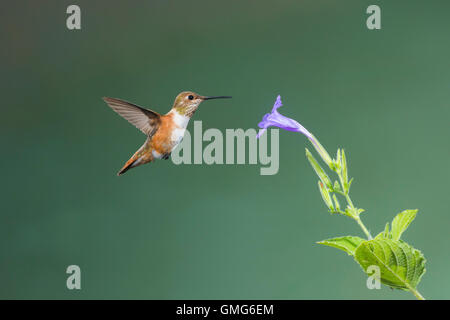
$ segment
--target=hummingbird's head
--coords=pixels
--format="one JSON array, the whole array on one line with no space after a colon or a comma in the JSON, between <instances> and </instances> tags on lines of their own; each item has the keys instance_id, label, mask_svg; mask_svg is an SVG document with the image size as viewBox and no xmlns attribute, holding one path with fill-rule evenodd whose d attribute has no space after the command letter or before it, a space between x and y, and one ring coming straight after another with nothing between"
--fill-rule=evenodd
<instances>
[{"instance_id":1,"label":"hummingbird's head","mask_svg":"<svg viewBox=\"0 0 450 320\"><path fill-rule=\"evenodd\" d=\"M190 91L180 93L176 98L173 107L179 114L185 115L191 117L197 109L201 102L212 99L227 98L231 98L231 96L202 96Z\"/></svg>"}]
</instances>

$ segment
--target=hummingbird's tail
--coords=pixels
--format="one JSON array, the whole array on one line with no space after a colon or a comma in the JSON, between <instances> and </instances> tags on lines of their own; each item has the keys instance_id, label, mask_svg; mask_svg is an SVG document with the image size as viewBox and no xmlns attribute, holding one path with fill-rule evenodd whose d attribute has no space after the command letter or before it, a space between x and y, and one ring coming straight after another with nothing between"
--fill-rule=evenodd
<instances>
[{"instance_id":1,"label":"hummingbird's tail","mask_svg":"<svg viewBox=\"0 0 450 320\"><path fill-rule=\"evenodd\" d=\"M117 176L119 176L121 175L130 169L133 168L133 164L135 164L136 160L135 160L132 158L128 160L122 168L117 174Z\"/></svg>"},{"instance_id":2,"label":"hummingbird's tail","mask_svg":"<svg viewBox=\"0 0 450 320\"><path fill-rule=\"evenodd\" d=\"M125 164L117 174L119 176L121 175L130 169L138 166L152 161L153 157L151 148L148 138L147 140L141 147Z\"/></svg>"}]
</instances>

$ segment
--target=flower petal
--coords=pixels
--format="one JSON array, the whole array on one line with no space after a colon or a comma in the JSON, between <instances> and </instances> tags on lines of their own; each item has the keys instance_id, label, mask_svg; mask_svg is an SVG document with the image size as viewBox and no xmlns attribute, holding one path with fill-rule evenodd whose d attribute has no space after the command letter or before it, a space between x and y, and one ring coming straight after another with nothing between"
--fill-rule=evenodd
<instances>
[{"instance_id":1,"label":"flower petal","mask_svg":"<svg viewBox=\"0 0 450 320\"><path fill-rule=\"evenodd\" d=\"M283 105L281 100L281 96L279 94L273 106L271 113L265 114L262 120L258 125L261 129L265 129L271 126L279 127L280 128L289 131L299 132L303 134L309 138L309 139L313 139L312 134L308 131L299 123L295 120L284 116L276 110ZM261 130L256 137L260 137L262 133L261 134Z\"/></svg>"},{"instance_id":2,"label":"flower petal","mask_svg":"<svg viewBox=\"0 0 450 320\"><path fill-rule=\"evenodd\" d=\"M332 160L325 149L313 135L305 128L299 123L296 120L283 116L276 110L282 106L281 96L279 94L273 106L271 113L265 114L262 120L258 125L260 129L256 137L258 138L265 132L268 127L273 126L283 129L288 131L299 132L306 136L311 142L319 154L327 165L331 168L332 164Z\"/></svg>"},{"instance_id":3,"label":"flower petal","mask_svg":"<svg viewBox=\"0 0 450 320\"><path fill-rule=\"evenodd\" d=\"M273 106L272 112L276 112L278 108L279 108L283 105L281 100L281 96L279 95L278 95L276 100Z\"/></svg>"},{"instance_id":4,"label":"flower petal","mask_svg":"<svg viewBox=\"0 0 450 320\"><path fill-rule=\"evenodd\" d=\"M257 139L261 137L260 136L266 131L266 128L261 128L263 129L260 129L256 137Z\"/></svg>"}]
</instances>

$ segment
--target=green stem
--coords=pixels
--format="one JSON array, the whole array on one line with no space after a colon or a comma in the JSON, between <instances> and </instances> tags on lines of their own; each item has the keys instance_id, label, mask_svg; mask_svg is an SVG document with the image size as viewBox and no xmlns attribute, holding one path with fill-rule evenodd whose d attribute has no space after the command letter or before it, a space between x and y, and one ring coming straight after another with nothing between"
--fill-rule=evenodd
<instances>
[{"instance_id":1,"label":"green stem","mask_svg":"<svg viewBox=\"0 0 450 320\"><path fill-rule=\"evenodd\" d=\"M358 224L361 228L365 234L367 236L368 240L372 240L372 237L370 233L361 220L361 219L358 214L355 218L354 216L353 218ZM345 194L345 197L348 204L352 209L355 209L354 205L350 197L347 192L347 194ZM339 175L340 178L341 176L341 174L337 174Z\"/></svg>"},{"instance_id":2,"label":"green stem","mask_svg":"<svg viewBox=\"0 0 450 320\"><path fill-rule=\"evenodd\" d=\"M349 193L345 194L345 197L347 202L349 206L353 209L355 208L351 199L349 195L347 194Z\"/></svg>"},{"instance_id":3,"label":"green stem","mask_svg":"<svg viewBox=\"0 0 450 320\"><path fill-rule=\"evenodd\" d=\"M358 216L354 218L365 234L367 236L368 240L372 240L372 237L370 233L363 223L362 222L359 216Z\"/></svg>"},{"instance_id":4,"label":"green stem","mask_svg":"<svg viewBox=\"0 0 450 320\"><path fill-rule=\"evenodd\" d=\"M414 295L418 300L426 300L419 292L419 291L415 289L408 285L407 288L408 286L408 288Z\"/></svg>"}]
</instances>

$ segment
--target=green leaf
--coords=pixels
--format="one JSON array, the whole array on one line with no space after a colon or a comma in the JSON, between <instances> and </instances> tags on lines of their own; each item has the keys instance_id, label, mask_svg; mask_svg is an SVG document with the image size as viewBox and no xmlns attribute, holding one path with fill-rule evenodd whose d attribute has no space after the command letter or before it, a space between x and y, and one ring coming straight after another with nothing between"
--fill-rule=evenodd
<instances>
[{"instance_id":1,"label":"green leaf","mask_svg":"<svg viewBox=\"0 0 450 320\"><path fill-rule=\"evenodd\" d=\"M351 236L345 236L343 237L328 239L318 242L317 243L337 248L344 251L348 254L353 256L356 248L360 245L360 243L364 242L365 240L359 237Z\"/></svg>"},{"instance_id":2,"label":"green leaf","mask_svg":"<svg viewBox=\"0 0 450 320\"><path fill-rule=\"evenodd\" d=\"M358 262L365 272L369 266L375 265L380 268L381 280L382 283L391 287L406 290L415 289L425 271L425 264L426 260L420 251L412 247L405 242L400 240L396 241L389 239L375 239L362 242L356 249L354 255L355 260Z\"/></svg>"},{"instance_id":3,"label":"green leaf","mask_svg":"<svg viewBox=\"0 0 450 320\"><path fill-rule=\"evenodd\" d=\"M375 238L376 239L391 239L391 235L389 231L389 223L387 223L385 227L385 230L379 233Z\"/></svg>"},{"instance_id":4,"label":"green leaf","mask_svg":"<svg viewBox=\"0 0 450 320\"><path fill-rule=\"evenodd\" d=\"M338 181L335 181L333 187L333 191L338 192L342 191L341 190L340 186Z\"/></svg>"},{"instance_id":5,"label":"green leaf","mask_svg":"<svg viewBox=\"0 0 450 320\"><path fill-rule=\"evenodd\" d=\"M390 234L389 229L389 223L386 223L386 224L384 232L384 236L387 238L388 238Z\"/></svg>"},{"instance_id":6,"label":"green leaf","mask_svg":"<svg viewBox=\"0 0 450 320\"><path fill-rule=\"evenodd\" d=\"M338 147L337 152L336 161L338 171L339 170L341 170L342 166L341 155L341 151Z\"/></svg>"},{"instance_id":7,"label":"green leaf","mask_svg":"<svg viewBox=\"0 0 450 320\"><path fill-rule=\"evenodd\" d=\"M405 210L397 215L393 220L391 226L391 235L393 240L399 240L402 234L407 228L412 221L413 221L417 214L418 210Z\"/></svg>"},{"instance_id":8,"label":"green leaf","mask_svg":"<svg viewBox=\"0 0 450 320\"><path fill-rule=\"evenodd\" d=\"M345 210L345 214L350 217L353 218L357 217L357 211L356 211L348 205L347 206Z\"/></svg>"},{"instance_id":9,"label":"green leaf","mask_svg":"<svg viewBox=\"0 0 450 320\"><path fill-rule=\"evenodd\" d=\"M350 217L355 218L359 217L360 214L366 210L359 208L353 208L348 205L347 206L345 210L345 214L349 216Z\"/></svg>"},{"instance_id":10,"label":"green leaf","mask_svg":"<svg viewBox=\"0 0 450 320\"><path fill-rule=\"evenodd\" d=\"M349 188L348 175L347 163L345 153L345 152L342 148L341 157L342 168L343 184L344 192L347 193L349 192Z\"/></svg>"},{"instance_id":11,"label":"green leaf","mask_svg":"<svg viewBox=\"0 0 450 320\"><path fill-rule=\"evenodd\" d=\"M336 195L334 193L333 195L333 199L335 207L336 212L337 211L340 211L340 205L338 200L337 199Z\"/></svg>"},{"instance_id":12,"label":"green leaf","mask_svg":"<svg viewBox=\"0 0 450 320\"><path fill-rule=\"evenodd\" d=\"M316 173L319 177L323 184L329 188L332 189L332 185L330 180L328 176L322 168L318 163L314 157L309 151L306 147L306 155L311 165Z\"/></svg>"},{"instance_id":13,"label":"green leaf","mask_svg":"<svg viewBox=\"0 0 450 320\"><path fill-rule=\"evenodd\" d=\"M331 212L334 212L334 209L332 201L330 194L328 190L323 184L321 181L318 181L319 190L321 194L323 200L328 208Z\"/></svg>"},{"instance_id":14,"label":"green leaf","mask_svg":"<svg viewBox=\"0 0 450 320\"><path fill-rule=\"evenodd\" d=\"M353 181L353 179L352 177L348 183L348 185L347 194L350 190L350 188Z\"/></svg>"}]
</instances>

